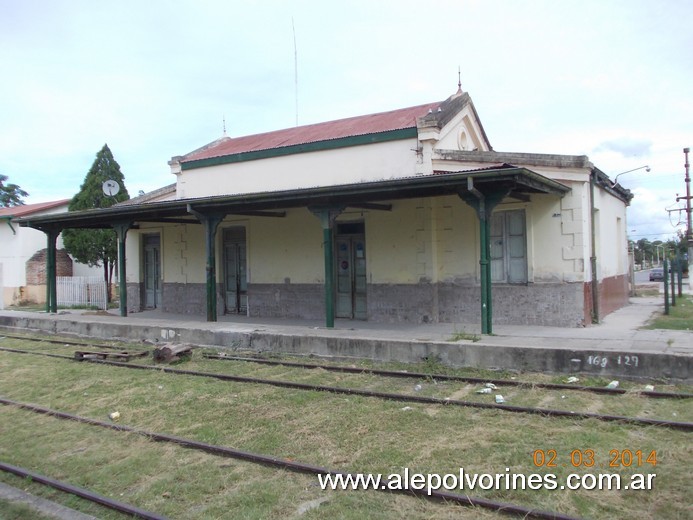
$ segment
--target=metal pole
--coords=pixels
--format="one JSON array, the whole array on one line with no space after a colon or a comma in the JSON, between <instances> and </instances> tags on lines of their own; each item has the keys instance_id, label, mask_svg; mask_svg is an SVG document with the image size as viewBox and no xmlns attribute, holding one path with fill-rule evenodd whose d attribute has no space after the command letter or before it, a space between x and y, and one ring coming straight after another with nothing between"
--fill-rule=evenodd
<instances>
[{"instance_id":1,"label":"metal pole","mask_svg":"<svg viewBox=\"0 0 693 520\"><path fill-rule=\"evenodd\" d=\"M47 260L46 283L47 296L46 305L46 313L57 313L57 294L56 271L56 260L57 256L56 251L56 243L59 232L55 229L49 229L45 231L47 236Z\"/></svg>"},{"instance_id":2,"label":"metal pole","mask_svg":"<svg viewBox=\"0 0 693 520\"><path fill-rule=\"evenodd\" d=\"M668 286L668 264L666 256L664 256L663 263L663 275L664 295L664 299L665 309L664 314L667 315L670 313L669 305Z\"/></svg>"},{"instance_id":3,"label":"metal pole","mask_svg":"<svg viewBox=\"0 0 693 520\"><path fill-rule=\"evenodd\" d=\"M689 151L689 147L683 149L685 157L685 172L686 194L687 220L688 261L689 283L689 288L693 290L693 233L692 216L691 201L690 184L691 182L689 170L689 161L688 157Z\"/></svg>"},{"instance_id":4,"label":"metal pole","mask_svg":"<svg viewBox=\"0 0 693 520\"><path fill-rule=\"evenodd\" d=\"M675 284L675 277L674 260L672 257L671 268L671 305L674 306L676 305Z\"/></svg>"},{"instance_id":5,"label":"metal pole","mask_svg":"<svg viewBox=\"0 0 693 520\"><path fill-rule=\"evenodd\" d=\"M481 318L482 334L490 334L492 329L490 326L491 321L489 318L489 277L489 251L487 217L485 208L484 199L479 199L479 219L480 241L480 278Z\"/></svg>"},{"instance_id":6,"label":"metal pole","mask_svg":"<svg viewBox=\"0 0 693 520\"><path fill-rule=\"evenodd\" d=\"M590 175L590 222L591 244L590 264L591 276L592 313L592 322L597 325L600 321L599 294L599 284L597 270L596 241L596 229L595 216L597 212L595 202L595 192L596 174L593 169Z\"/></svg>"},{"instance_id":7,"label":"metal pole","mask_svg":"<svg viewBox=\"0 0 693 520\"><path fill-rule=\"evenodd\" d=\"M325 302L325 324L326 328L334 328L335 316L335 277L333 247L333 232L334 222L344 209L344 207L338 206L332 206L330 207L309 207L309 209L314 215L320 219L323 235L324 272L325 274L324 292Z\"/></svg>"},{"instance_id":8,"label":"metal pole","mask_svg":"<svg viewBox=\"0 0 693 520\"><path fill-rule=\"evenodd\" d=\"M323 228L323 241L324 259L325 281L325 322L326 328L334 328L335 316L334 299L335 301L334 290L334 278L333 239L332 226L330 225Z\"/></svg>"},{"instance_id":9,"label":"metal pole","mask_svg":"<svg viewBox=\"0 0 693 520\"><path fill-rule=\"evenodd\" d=\"M127 291L126 268L126 236L131 224L130 222L122 222L113 225L118 239L118 259L119 293L119 308L121 317L127 317ZM106 289L110 292L110 287Z\"/></svg>"}]
</instances>

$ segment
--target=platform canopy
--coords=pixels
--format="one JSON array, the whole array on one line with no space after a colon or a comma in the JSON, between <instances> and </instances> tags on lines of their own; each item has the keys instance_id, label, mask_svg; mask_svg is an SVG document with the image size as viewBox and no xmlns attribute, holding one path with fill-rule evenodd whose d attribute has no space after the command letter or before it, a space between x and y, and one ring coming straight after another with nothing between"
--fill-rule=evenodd
<instances>
[{"instance_id":1,"label":"platform canopy","mask_svg":"<svg viewBox=\"0 0 693 520\"><path fill-rule=\"evenodd\" d=\"M326 241L331 239L330 215L349 207L376 210L390 210L392 201L417 198L456 195L476 209L480 221L481 239L482 287L488 260L485 256L488 242L488 216L496 204L506 197L527 201L532 193L550 194L561 197L571 189L556 181L525 168L503 163L481 169L453 172L436 172L430 175L320 187L140 203L122 203L107 208L61 213L19 219L20 226L36 228L45 232L49 239L49 250L55 247L55 239L62 230L68 228L114 228L118 234L121 310L121 315L126 315L125 258L125 235L129 229L137 228L138 223L148 222L182 224L204 224L207 233L208 321L216 321L215 270L213 248L216 225L228 215L241 215L284 218L286 209L306 207L322 220ZM330 315L331 288L328 261L326 257L326 324L331 327L335 318ZM487 305L489 314L488 321L490 329L490 277L487 283L488 293L482 297L482 316ZM55 302L55 295L49 295L48 302ZM53 272L48 265L47 273Z\"/></svg>"}]
</instances>

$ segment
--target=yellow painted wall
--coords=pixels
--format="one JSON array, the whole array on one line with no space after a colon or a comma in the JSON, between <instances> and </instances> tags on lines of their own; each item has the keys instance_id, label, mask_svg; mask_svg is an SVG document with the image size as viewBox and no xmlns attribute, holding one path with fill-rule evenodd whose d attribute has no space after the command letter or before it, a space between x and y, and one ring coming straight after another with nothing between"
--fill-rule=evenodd
<instances>
[{"instance_id":1,"label":"yellow painted wall","mask_svg":"<svg viewBox=\"0 0 693 520\"><path fill-rule=\"evenodd\" d=\"M366 252L368 276L368 283L417 283L421 277L429 276L430 266L426 266L426 259L430 252L422 222L422 217L427 211L425 202L420 199L393 201L392 211L375 211L368 213L366 220Z\"/></svg>"},{"instance_id":2,"label":"yellow painted wall","mask_svg":"<svg viewBox=\"0 0 693 520\"><path fill-rule=\"evenodd\" d=\"M255 217L251 219L250 228L247 233L249 278L249 283L285 283L287 278L293 283L324 283L324 256L322 246L323 233L320 220L306 209L302 208L287 211L287 216L283 218Z\"/></svg>"},{"instance_id":3,"label":"yellow painted wall","mask_svg":"<svg viewBox=\"0 0 693 520\"><path fill-rule=\"evenodd\" d=\"M348 209L339 216L338 222L361 221L365 223L368 282L383 284L416 284L423 281L440 282L477 283L479 278L479 226L476 212L457 196L392 201L392 211L361 210ZM217 282L223 281L223 229L240 225L246 228L248 283L269 284L294 283L319 284L324 282L323 234L319 219L305 208L288 210L285 218L229 216L220 225L216 236ZM584 241L590 237L584 233L586 225L583 208L566 208L583 204L584 188L579 182L566 204L556 196L532 194L530 204L506 198L495 211L525 209L527 224L528 278L530 282L575 281L584 277ZM205 267L206 259L204 229L202 225L184 224L145 225L128 233L128 283L141 280L142 234L159 232L162 240L162 275L166 283L205 283ZM610 233L606 239L613 240Z\"/></svg>"}]
</instances>

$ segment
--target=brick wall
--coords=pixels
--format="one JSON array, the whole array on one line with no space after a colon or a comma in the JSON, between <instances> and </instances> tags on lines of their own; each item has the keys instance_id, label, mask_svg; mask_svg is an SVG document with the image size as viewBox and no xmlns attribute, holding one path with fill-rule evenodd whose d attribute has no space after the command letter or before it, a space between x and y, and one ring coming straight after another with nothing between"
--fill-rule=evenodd
<instances>
[{"instance_id":1,"label":"brick wall","mask_svg":"<svg viewBox=\"0 0 693 520\"><path fill-rule=\"evenodd\" d=\"M26 285L46 285L47 249L44 248L33 255L26 263ZM73 272L73 264L72 260L65 249L58 249L56 253L56 276L72 276Z\"/></svg>"}]
</instances>

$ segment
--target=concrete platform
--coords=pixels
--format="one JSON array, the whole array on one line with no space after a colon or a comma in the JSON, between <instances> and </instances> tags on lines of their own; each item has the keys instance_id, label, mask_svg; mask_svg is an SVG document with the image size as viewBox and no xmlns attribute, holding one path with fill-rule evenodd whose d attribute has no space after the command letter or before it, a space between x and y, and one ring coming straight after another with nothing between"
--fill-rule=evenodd
<instances>
[{"instance_id":1,"label":"concrete platform","mask_svg":"<svg viewBox=\"0 0 693 520\"><path fill-rule=\"evenodd\" d=\"M654 314L663 310L663 300L659 298L633 298L629 305L607 316L601 324L583 328L494 325L494 334L481 336L477 324L387 324L356 321L337 320L334 329L326 329L321 322L224 316L217 322L207 323L202 316L182 316L153 311L131 314L124 319L115 311L105 312L62 311L57 314L0 310L0 330L30 330L103 339L155 342L180 342L229 349L321 356L343 359L365 358L380 361L416 362L431 358L452 366L558 373L578 373L637 379L660 379L692 383L691 368L693 360L693 331L647 330L641 328ZM462 334L478 336L478 341L458 339Z\"/></svg>"},{"instance_id":2,"label":"concrete platform","mask_svg":"<svg viewBox=\"0 0 693 520\"><path fill-rule=\"evenodd\" d=\"M10 502L21 503L49 518L54 518L60 520L98 520L98 518L80 512L57 503L26 492L22 490L0 482L0 498Z\"/></svg>"}]
</instances>

